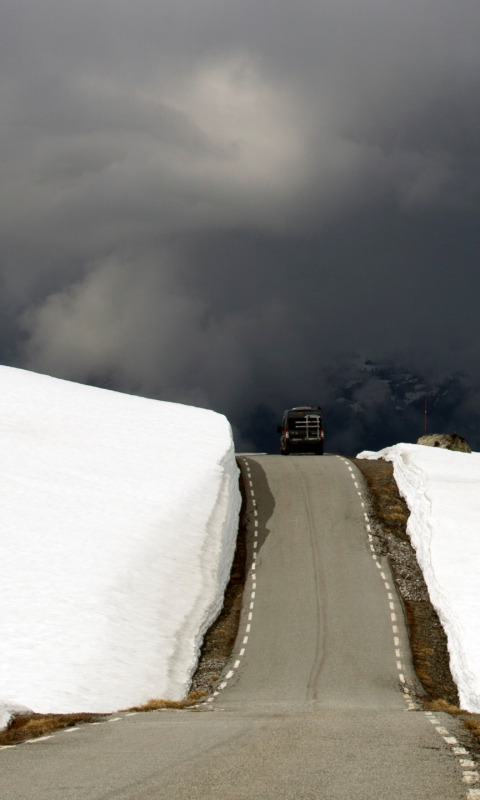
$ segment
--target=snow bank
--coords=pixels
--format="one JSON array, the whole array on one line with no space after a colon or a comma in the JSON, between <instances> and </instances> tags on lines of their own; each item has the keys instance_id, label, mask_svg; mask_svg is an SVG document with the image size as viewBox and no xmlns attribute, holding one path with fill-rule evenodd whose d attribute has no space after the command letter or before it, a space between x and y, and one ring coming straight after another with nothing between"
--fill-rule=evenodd
<instances>
[{"instance_id":1,"label":"snow bank","mask_svg":"<svg viewBox=\"0 0 480 800\"><path fill-rule=\"evenodd\" d=\"M376 453L366 452L358 454L360 458L383 458L393 463L395 479L411 511L407 529L422 569L432 602L439 615L448 639L452 674L457 684L462 708L474 712L480 712L480 453L468 454L410 444L399 444Z\"/></svg>"},{"instance_id":2,"label":"snow bank","mask_svg":"<svg viewBox=\"0 0 480 800\"><path fill-rule=\"evenodd\" d=\"M3 449L0 464L0 716L4 724L10 710L24 706L36 712L110 712L158 698L180 699L187 693L205 631L220 610L234 552L240 503L231 429L225 417L210 411L120 394L0 366L0 437Z\"/></svg>"}]
</instances>

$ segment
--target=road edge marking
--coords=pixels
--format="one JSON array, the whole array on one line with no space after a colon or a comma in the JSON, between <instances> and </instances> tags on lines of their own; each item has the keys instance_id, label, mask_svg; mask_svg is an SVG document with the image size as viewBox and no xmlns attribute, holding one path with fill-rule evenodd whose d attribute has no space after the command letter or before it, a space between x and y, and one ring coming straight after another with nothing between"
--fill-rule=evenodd
<instances>
[{"instance_id":1,"label":"road edge marking","mask_svg":"<svg viewBox=\"0 0 480 800\"><path fill-rule=\"evenodd\" d=\"M372 533L371 521L367 512L363 494L359 488L351 465L348 459L342 456L338 456L347 467L354 483L363 513L368 542L372 558L380 572L380 576L386 589L389 606L398 675L399 680L408 711L420 711L430 722L444 741L449 747L452 754L458 761L462 774L462 780L465 785L470 787L467 792L466 800L480 800L480 774L475 761L469 751L459 743L439 721L434 712L422 710L414 701L411 690L407 686L401 659L402 648L398 630L394 598L386 575L379 560L380 556L376 550ZM474 784L478 785L474 789Z\"/></svg>"},{"instance_id":2,"label":"road edge marking","mask_svg":"<svg viewBox=\"0 0 480 800\"><path fill-rule=\"evenodd\" d=\"M247 474L244 483L253 514L253 527L252 560L246 582L250 579L250 595L245 596L243 602L243 610L246 615L246 622L244 631L239 631L237 635L237 642L242 636L242 645L238 653L232 655L234 662L210 696L197 707L212 705L220 694L226 688L241 666L249 640L254 614L257 585L257 558L259 535L259 529L258 512L250 465L246 458L242 457L242 461Z\"/></svg>"}]
</instances>

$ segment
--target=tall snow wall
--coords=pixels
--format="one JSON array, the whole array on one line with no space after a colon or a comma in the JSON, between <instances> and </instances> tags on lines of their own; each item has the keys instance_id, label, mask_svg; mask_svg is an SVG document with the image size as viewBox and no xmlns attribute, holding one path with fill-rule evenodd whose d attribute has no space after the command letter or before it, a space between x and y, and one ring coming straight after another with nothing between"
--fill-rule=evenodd
<instances>
[{"instance_id":1,"label":"tall snow wall","mask_svg":"<svg viewBox=\"0 0 480 800\"><path fill-rule=\"evenodd\" d=\"M27 708L39 713L110 712L158 698L179 700L187 693L205 630L220 611L236 543L240 498L231 429L225 417L211 411L112 392L7 367L0 367L0 438L3 446L0 467L1 520L0 532L0 716L5 724L11 711Z\"/></svg>"}]
</instances>

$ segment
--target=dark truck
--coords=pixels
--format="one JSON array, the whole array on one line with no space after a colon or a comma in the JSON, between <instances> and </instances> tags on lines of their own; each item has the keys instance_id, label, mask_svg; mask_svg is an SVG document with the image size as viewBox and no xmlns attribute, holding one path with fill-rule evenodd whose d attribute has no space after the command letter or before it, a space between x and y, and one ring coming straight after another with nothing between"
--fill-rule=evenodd
<instances>
[{"instance_id":1,"label":"dark truck","mask_svg":"<svg viewBox=\"0 0 480 800\"><path fill-rule=\"evenodd\" d=\"M305 406L301 406L284 411L282 419L282 425L276 430L281 434L280 445L280 455L288 455L293 452L300 453L309 453L319 455L324 455L324 433L321 407L314 408Z\"/></svg>"}]
</instances>

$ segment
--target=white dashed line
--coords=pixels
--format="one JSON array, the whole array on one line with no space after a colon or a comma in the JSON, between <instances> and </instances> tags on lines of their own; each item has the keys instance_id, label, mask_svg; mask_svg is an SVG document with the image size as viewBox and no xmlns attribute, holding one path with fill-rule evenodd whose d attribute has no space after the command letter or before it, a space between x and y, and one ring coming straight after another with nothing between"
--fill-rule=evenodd
<instances>
[{"instance_id":1,"label":"white dashed line","mask_svg":"<svg viewBox=\"0 0 480 800\"><path fill-rule=\"evenodd\" d=\"M45 741L48 739L54 738L52 734L48 735L47 735L34 739L28 740L23 743L27 744L33 744Z\"/></svg>"},{"instance_id":2,"label":"white dashed line","mask_svg":"<svg viewBox=\"0 0 480 800\"><path fill-rule=\"evenodd\" d=\"M247 461L243 459L245 466L247 475L249 490L249 497L255 519L254 520L254 537L251 570L252 588L250 597L249 610L242 644L244 645L239 652L232 669L227 673L224 679L218 686L213 695L207 702L212 702L213 698L219 694L219 690L226 688L228 682L234 675L240 666L245 653L245 646L248 642L251 629L251 623L253 619L253 614L255 599L256 582L255 578L256 574L256 560L258 544L258 530L259 526L257 506L251 473L250 466Z\"/></svg>"},{"instance_id":3,"label":"white dashed line","mask_svg":"<svg viewBox=\"0 0 480 800\"><path fill-rule=\"evenodd\" d=\"M377 552L372 534L371 523L362 491L357 492L360 498L360 506L363 511L363 515L372 559L380 573L380 576L384 584L389 602L390 620L392 624L392 631L394 635L394 644L397 670L399 682L401 684L408 710L414 710L416 707L412 700L410 692L406 684L406 680L404 675L399 646L400 642L398 634L397 619L394 601L386 575L380 560L381 555ZM360 488L352 468L347 459L342 458L349 471L356 489Z\"/></svg>"},{"instance_id":4,"label":"white dashed line","mask_svg":"<svg viewBox=\"0 0 480 800\"><path fill-rule=\"evenodd\" d=\"M246 480L249 490L249 500L253 513L254 518L252 563L250 569L251 591L246 625L241 648L232 667L224 677L222 681L216 688L212 695L206 702L211 703L218 696L219 692L226 688L228 683L240 667L245 654L253 619L257 585L256 580L256 563L258 548L258 537L259 525L257 505L250 466L246 459L242 459L244 464L247 478Z\"/></svg>"}]
</instances>

